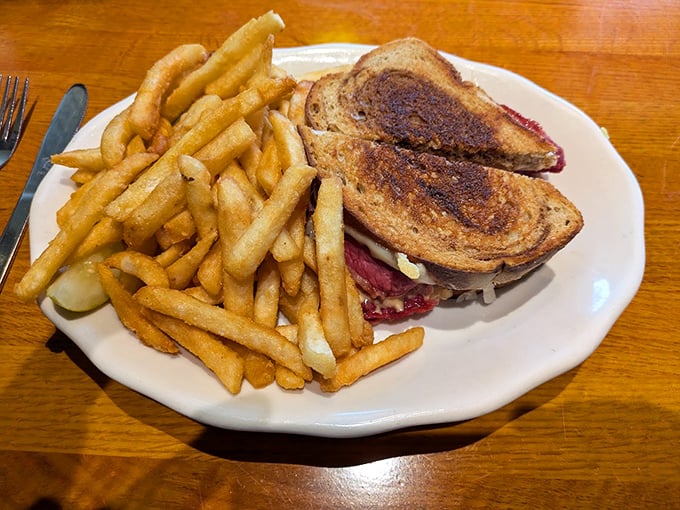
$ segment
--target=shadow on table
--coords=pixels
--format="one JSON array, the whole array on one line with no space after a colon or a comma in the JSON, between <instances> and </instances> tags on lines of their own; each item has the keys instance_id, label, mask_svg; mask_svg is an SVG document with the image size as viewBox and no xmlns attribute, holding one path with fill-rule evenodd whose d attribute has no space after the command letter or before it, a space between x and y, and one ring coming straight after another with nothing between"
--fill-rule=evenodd
<instances>
[{"instance_id":1,"label":"shadow on table","mask_svg":"<svg viewBox=\"0 0 680 510\"><path fill-rule=\"evenodd\" d=\"M204 431L198 436L186 437L186 422L174 427L175 420L191 420L141 395L141 407L135 398L132 405L129 399L122 400L106 388L107 376L97 369L75 344L58 332L51 342L59 349L63 350L74 363L98 384L121 409L129 415L151 426L204 453L224 459L251 462L296 464L323 467L347 467L399 456L434 453L458 449L475 443L516 419L548 402L561 393L576 373L577 368L557 377L499 410L466 422L416 427L365 437L338 439L279 433L249 432L228 430L202 425ZM165 412L157 412L153 406L160 406Z\"/></svg>"}]
</instances>

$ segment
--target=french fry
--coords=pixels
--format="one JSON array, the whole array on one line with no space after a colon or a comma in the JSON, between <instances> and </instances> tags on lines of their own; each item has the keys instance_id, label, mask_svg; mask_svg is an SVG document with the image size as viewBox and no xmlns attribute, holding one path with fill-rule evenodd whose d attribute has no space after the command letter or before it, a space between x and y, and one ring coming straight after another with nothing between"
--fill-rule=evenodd
<instances>
[{"instance_id":1,"label":"french fry","mask_svg":"<svg viewBox=\"0 0 680 510\"><path fill-rule=\"evenodd\" d=\"M107 266L99 264L97 269L102 286L109 298L122 324L131 331L135 333L142 343L159 351L171 354L178 354L179 350L174 342L164 333L146 318L132 296L118 280Z\"/></svg>"},{"instance_id":2,"label":"french fry","mask_svg":"<svg viewBox=\"0 0 680 510\"><path fill-rule=\"evenodd\" d=\"M342 357L349 352L351 345L351 336L349 327L344 250L342 184L339 178L326 178L321 181L318 192L316 206L313 217L316 244L317 272L319 281L320 303L320 311L325 335L336 357Z\"/></svg>"},{"instance_id":3,"label":"french fry","mask_svg":"<svg viewBox=\"0 0 680 510\"><path fill-rule=\"evenodd\" d=\"M103 162L101 151L99 147L84 149L77 149L55 154L51 156L51 162L56 165L60 165L72 168L87 170L94 172L98 172L105 168L104 161Z\"/></svg>"},{"instance_id":4,"label":"french fry","mask_svg":"<svg viewBox=\"0 0 680 510\"><path fill-rule=\"evenodd\" d=\"M272 126L274 137L276 141L278 158L282 168L286 168L307 163L304 147L296 128L290 120L280 112L276 110L271 110L269 114L269 120Z\"/></svg>"},{"instance_id":5,"label":"french fry","mask_svg":"<svg viewBox=\"0 0 680 510\"><path fill-rule=\"evenodd\" d=\"M189 296L178 290L147 286L140 289L135 295L135 299L141 304L149 308L185 321L189 324L196 326L236 342L252 350L264 354L276 362L288 368L298 375L306 380L311 380L311 369L305 365L298 347L290 342L274 329L260 325L251 320L219 307L209 305Z\"/></svg>"},{"instance_id":6,"label":"french fry","mask_svg":"<svg viewBox=\"0 0 680 510\"><path fill-rule=\"evenodd\" d=\"M282 169L280 161L278 157L278 150L275 138L271 138L263 145L262 153L256 169L256 179L259 186L264 190L267 195L270 195L276 185L282 176Z\"/></svg>"},{"instance_id":7,"label":"french fry","mask_svg":"<svg viewBox=\"0 0 680 510\"><path fill-rule=\"evenodd\" d=\"M183 289L189 285L201 264L207 255L217 237L217 232L202 238L185 254L176 261L166 268L171 287L177 289Z\"/></svg>"},{"instance_id":8,"label":"french fry","mask_svg":"<svg viewBox=\"0 0 680 510\"><path fill-rule=\"evenodd\" d=\"M243 234L252 222L252 214L250 204L236 181L228 176L224 176L216 183L218 208L218 227L222 252L222 269L223 301L224 307L245 317L252 318L254 303L254 273L231 273L225 269L225 261L229 258L234 244Z\"/></svg>"},{"instance_id":9,"label":"french fry","mask_svg":"<svg viewBox=\"0 0 680 510\"><path fill-rule=\"evenodd\" d=\"M127 188L125 192L107 207L106 213L123 222L131 211L142 203L153 189L170 173L176 169L176 157L181 154L188 154L193 155L231 124L268 104L275 102L289 92L295 84L294 79L287 77L282 79L270 79L259 85L244 91L235 97L224 101L220 107L208 113L184 136L174 145L168 149L151 168Z\"/></svg>"},{"instance_id":10,"label":"french fry","mask_svg":"<svg viewBox=\"0 0 680 510\"><path fill-rule=\"evenodd\" d=\"M222 105L222 100L219 95L211 94L203 95L193 103L186 112L183 113L173 126L173 133L169 141L169 146L174 145L199 122L204 115L218 108Z\"/></svg>"},{"instance_id":11,"label":"french fry","mask_svg":"<svg viewBox=\"0 0 680 510\"><path fill-rule=\"evenodd\" d=\"M208 293L213 296L221 295L223 287L222 260L222 247L220 241L212 245L213 246L202 262L197 271L197 280Z\"/></svg>"},{"instance_id":12,"label":"french fry","mask_svg":"<svg viewBox=\"0 0 680 510\"><path fill-rule=\"evenodd\" d=\"M122 225L114 219L109 217L103 217L94 225L90 231L69 257L66 262L67 264L84 258L107 245L122 241L123 231Z\"/></svg>"},{"instance_id":13,"label":"french fry","mask_svg":"<svg viewBox=\"0 0 680 510\"><path fill-rule=\"evenodd\" d=\"M280 16L270 11L258 18L253 19L241 27L224 41L220 48L213 52L205 64L189 74L169 96L163 108L163 115L173 121L194 102L196 98L203 94L205 87L224 73L226 68L242 57L256 45L261 44L272 34L280 32L285 26Z\"/></svg>"},{"instance_id":14,"label":"french fry","mask_svg":"<svg viewBox=\"0 0 680 510\"><path fill-rule=\"evenodd\" d=\"M196 233L197 226L191 213L187 208L180 212L169 219L155 232L155 238L158 244L162 249L166 249L171 246L183 241L191 239Z\"/></svg>"},{"instance_id":15,"label":"french fry","mask_svg":"<svg viewBox=\"0 0 680 510\"><path fill-rule=\"evenodd\" d=\"M276 263L271 257L267 257L258 269L257 274L253 313L254 319L257 323L274 328L278 322L278 309L281 278Z\"/></svg>"},{"instance_id":16,"label":"french fry","mask_svg":"<svg viewBox=\"0 0 680 510\"><path fill-rule=\"evenodd\" d=\"M90 188L67 223L30 267L15 288L16 296L25 301L35 300L47 286L58 270L87 235L94 225L103 215L103 209L110 201L121 193L132 179L156 160L157 156L152 154L140 154L131 156L112 169L103 171L103 175L97 181L97 186Z\"/></svg>"},{"instance_id":17,"label":"french fry","mask_svg":"<svg viewBox=\"0 0 680 510\"><path fill-rule=\"evenodd\" d=\"M207 237L217 232L217 213L214 204L211 188L212 177L206 166L200 160L188 155L180 155L178 158L179 169L187 182L186 191L187 206L195 223L199 238Z\"/></svg>"},{"instance_id":18,"label":"french fry","mask_svg":"<svg viewBox=\"0 0 680 510\"><path fill-rule=\"evenodd\" d=\"M101 156L105 167L110 168L121 162L125 157L128 144L133 138L135 134L129 120L130 107L128 107L114 117L107 125L104 129L101 137L100 146Z\"/></svg>"},{"instance_id":19,"label":"french fry","mask_svg":"<svg viewBox=\"0 0 680 510\"><path fill-rule=\"evenodd\" d=\"M168 267L177 260L185 253L190 250L192 245L189 240L183 240L166 248L154 257L159 264L164 268Z\"/></svg>"},{"instance_id":20,"label":"french fry","mask_svg":"<svg viewBox=\"0 0 680 510\"><path fill-rule=\"evenodd\" d=\"M352 346L359 349L364 346L374 343L374 332L372 326L364 317L362 306L361 297L355 282L347 269L345 279L346 281L348 317L350 334Z\"/></svg>"},{"instance_id":21,"label":"french fry","mask_svg":"<svg viewBox=\"0 0 680 510\"><path fill-rule=\"evenodd\" d=\"M161 108L162 100L173 83L185 73L195 68L207 60L208 54L207 50L200 44L185 44L175 48L155 63L148 71L137 92L129 113L129 121L133 132L140 135L144 140L150 140L158 128L161 118Z\"/></svg>"},{"instance_id":22,"label":"french fry","mask_svg":"<svg viewBox=\"0 0 680 510\"><path fill-rule=\"evenodd\" d=\"M255 45L234 64L213 81L207 84L205 88L205 94L213 94L223 98L228 98L237 94L242 86L244 86L257 70L263 56L268 55L270 59L274 41L274 37L272 33L262 44Z\"/></svg>"},{"instance_id":23,"label":"french fry","mask_svg":"<svg viewBox=\"0 0 680 510\"><path fill-rule=\"evenodd\" d=\"M125 243L134 248L141 247L149 239L168 221L176 215L182 212L186 206L186 195L185 188L186 184L178 170L169 173L166 177L129 216L123 222Z\"/></svg>"},{"instance_id":24,"label":"french fry","mask_svg":"<svg viewBox=\"0 0 680 510\"><path fill-rule=\"evenodd\" d=\"M142 253L130 250L127 250L115 253L106 259L103 263L106 267L114 268L138 278L148 285L152 285L162 287L169 287L170 284L167 272L156 259Z\"/></svg>"},{"instance_id":25,"label":"french fry","mask_svg":"<svg viewBox=\"0 0 680 510\"><path fill-rule=\"evenodd\" d=\"M229 163L240 155L255 141L256 135L247 123L243 119L239 119L219 134L195 153L195 158L201 161L210 172L212 177L224 170Z\"/></svg>"},{"instance_id":26,"label":"french fry","mask_svg":"<svg viewBox=\"0 0 680 510\"><path fill-rule=\"evenodd\" d=\"M335 356L325 336L318 308L318 299L313 295L308 295L302 302L298 314L297 322L298 328L298 345L302 354L302 358L306 365L322 375L324 378L329 379L335 376L337 369Z\"/></svg>"},{"instance_id":27,"label":"french fry","mask_svg":"<svg viewBox=\"0 0 680 510\"><path fill-rule=\"evenodd\" d=\"M391 335L384 340L365 347L353 354L342 359L337 365L337 373L333 378L320 381L321 390L328 392L334 392L345 386L352 384L362 377L377 369L386 365L419 348L423 344L424 331L423 327L413 327L403 332Z\"/></svg>"},{"instance_id":28,"label":"french fry","mask_svg":"<svg viewBox=\"0 0 680 510\"><path fill-rule=\"evenodd\" d=\"M232 250L223 262L226 270L233 275L242 275L253 274L266 255L298 203L301 197L309 187L316 174L316 169L306 165L299 165L291 168L285 173L248 228L234 245Z\"/></svg>"},{"instance_id":29,"label":"french fry","mask_svg":"<svg viewBox=\"0 0 680 510\"><path fill-rule=\"evenodd\" d=\"M305 106L307 97L311 88L315 81L307 80L300 80L298 83L289 100L289 106L287 114L288 117L295 126L304 125L306 121Z\"/></svg>"},{"instance_id":30,"label":"french fry","mask_svg":"<svg viewBox=\"0 0 680 510\"><path fill-rule=\"evenodd\" d=\"M236 394L240 392L244 375L244 360L240 355L228 346L216 336L200 328L189 325L180 320L152 311L147 311L148 317L156 326L198 358L211 370L230 393Z\"/></svg>"}]
</instances>

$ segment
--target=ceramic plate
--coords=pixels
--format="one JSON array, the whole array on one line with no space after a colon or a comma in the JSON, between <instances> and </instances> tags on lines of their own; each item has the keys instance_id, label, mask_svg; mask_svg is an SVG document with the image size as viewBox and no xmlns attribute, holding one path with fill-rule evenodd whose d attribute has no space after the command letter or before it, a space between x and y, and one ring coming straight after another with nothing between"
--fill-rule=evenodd
<instances>
[{"instance_id":1,"label":"ceramic plate","mask_svg":"<svg viewBox=\"0 0 680 510\"><path fill-rule=\"evenodd\" d=\"M538 121L565 150L568 164L563 173L547 176L582 212L586 223L581 233L549 262L525 280L500 292L492 305L447 303L424 317L376 330L378 338L418 323L427 329L422 349L334 394L324 394L314 382L301 392L285 392L275 385L255 391L246 382L240 395L232 397L209 371L188 353L173 358L145 347L122 327L110 305L87 315L71 316L58 312L49 299L41 299L41 308L54 324L74 341L103 373L136 391L198 421L218 427L239 430L294 433L331 437L364 436L410 426L458 421L473 418L500 408L533 388L580 364L595 350L638 289L644 268L643 201L636 178L592 119L572 105L519 76L505 70L445 55L458 67L464 77L480 84L497 100ZM56 232L55 213L73 190L66 167L53 167L36 193L30 218L31 257L36 258ZM297 76L314 70L350 63L372 48L368 46L334 44L275 50L275 62ZM68 148L96 147L105 124L133 100L129 97L98 114L79 131Z\"/></svg>"}]
</instances>

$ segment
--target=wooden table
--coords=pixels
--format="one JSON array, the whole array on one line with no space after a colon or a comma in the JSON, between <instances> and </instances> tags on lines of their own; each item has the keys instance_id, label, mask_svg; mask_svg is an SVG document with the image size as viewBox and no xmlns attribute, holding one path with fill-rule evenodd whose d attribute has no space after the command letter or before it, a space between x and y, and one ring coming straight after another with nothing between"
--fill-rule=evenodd
<instances>
[{"instance_id":1,"label":"wooden table","mask_svg":"<svg viewBox=\"0 0 680 510\"><path fill-rule=\"evenodd\" d=\"M499 410L470 421L394 432L374 437L341 440L228 431L203 426L115 382L102 373L31 304L21 304L10 291L30 261L26 241L0 300L0 508L410 508L477 507L680 508L680 263L680 99L680 4L671 0L465 1L275 1L264 7L241 1L190 2L182 0L150 2L123 0L93 2L36 0L32 2L2 2L0 24L0 72L31 76L31 98L38 99L24 140L2 175L0 190L0 225L5 223L22 187L57 102L69 83L84 82L91 96L86 119L134 91L151 63L181 42L198 42L213 48L242 23L270 8L280 13L288 26L275 43L281 47L336 41L378 44L406 35L420 36L442 50L513 70L580 107L608 131L612 141L640 182L645 198L647 265L641 289L593 355L579 366L537 388Z\"/></svg>"}]
</instances>

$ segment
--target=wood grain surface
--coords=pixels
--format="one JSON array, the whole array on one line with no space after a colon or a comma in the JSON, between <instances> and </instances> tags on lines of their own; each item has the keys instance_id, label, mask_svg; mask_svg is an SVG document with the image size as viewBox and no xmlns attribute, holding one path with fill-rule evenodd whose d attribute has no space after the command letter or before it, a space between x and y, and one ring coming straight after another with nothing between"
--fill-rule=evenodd
<instances>
[{"instance_id":1,"label":"wood grain surface","mask_svg":"<svg viewBox=\"0 0 680 510\"><path fill-rule=\"evenodd\" d=\"M273 8L288 25L275 41L278 48L334 41L379 44L402 36L418 36L447 52L513 70L578 106L609 132L612 142L636 175L644 194L647 264L639 292L594 353L578 367L546 383L499 410L470 421L398 431L374 437L341 440L220 430L203 426L109 379L42 315L37 305L20 303L10 291L30 262L25 241L0 299L0 508L118 509L125 508L680 508L680 127L680 3L674 0L589 0L349 1L295 0L264 3L240 1L36 0L29 2L0 0L0 73L30 76L34 106L26 135L10 164L0 171L0 224L7 222L60 96L72 82L86 83L91 98L86 119L136 90L150 64L180 43L199 42L212 49L245 21Z\"/></svg>"}]
</instances>

